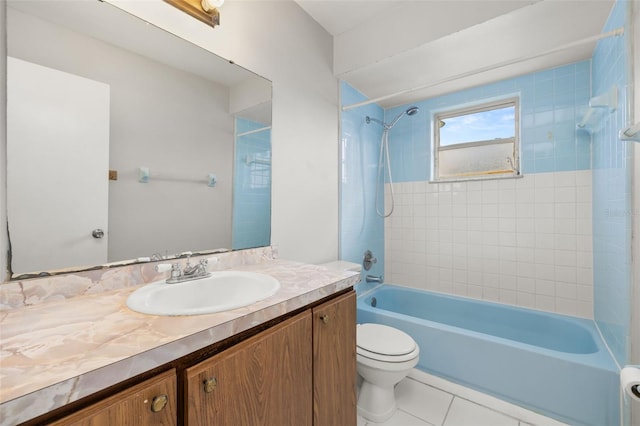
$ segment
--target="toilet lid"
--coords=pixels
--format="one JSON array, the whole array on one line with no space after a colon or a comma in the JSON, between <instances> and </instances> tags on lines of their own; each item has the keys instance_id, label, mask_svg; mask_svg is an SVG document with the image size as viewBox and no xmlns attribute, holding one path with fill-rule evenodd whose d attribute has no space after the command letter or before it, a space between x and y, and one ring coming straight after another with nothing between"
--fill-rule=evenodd
<instances>
[{"instance_id":1,"label":"toilet lid","mask_svg":"<svg viewBox=\"0 0 640 426\"><path fill-rule=\"evenodd\" d=\"M397 329L380 324L374 324L369 323L365 324L358 324L357 329L357 347L373 353L390 356L398 356L410 354L416 349L416 343L409 335Z\"/></svg>"}]
</instances>

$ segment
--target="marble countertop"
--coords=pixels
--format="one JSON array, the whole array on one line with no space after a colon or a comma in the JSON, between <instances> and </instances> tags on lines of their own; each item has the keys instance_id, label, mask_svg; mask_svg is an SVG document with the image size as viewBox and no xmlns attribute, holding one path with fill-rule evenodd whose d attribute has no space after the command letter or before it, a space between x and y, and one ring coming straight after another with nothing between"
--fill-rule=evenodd
<instances>
[{"instance_id":1,"label":"marble countertop","mask_svg":"<svg viewBox=\"0 0 640 426\"><path fill-rule=\"evenodd\" d=\"M233 269L265 273L279 280L282 286L274 296L246 307L214 314L176 317L144 315L130 310L126 305L126 298L140 286L123 288L25 307L0 312L0 421L3 425L23 422L202 348L355 285L358 278L357 273L332 271L320 266L275 259L271 261L254 265L243 265Z\"/></svg>"}]
</instances>

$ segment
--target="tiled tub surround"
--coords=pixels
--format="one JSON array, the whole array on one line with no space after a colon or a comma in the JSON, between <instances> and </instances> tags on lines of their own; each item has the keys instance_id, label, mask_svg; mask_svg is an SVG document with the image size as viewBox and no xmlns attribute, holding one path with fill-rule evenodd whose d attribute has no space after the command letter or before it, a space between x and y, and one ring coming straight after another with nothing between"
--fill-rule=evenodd
<instances>
[{"instance_id":1,"label":"tiled tub surround","mask_svg":"<svg viewBox=\"0 0 640 426\"><path fill-rule=\"evenodd\" d=\"M385 281L399 285L493 301L593 319L592 223L591 170L527 174L521 178L450 183L407 182L395 184L396 202L394 215L385 221Z\"/></svg>"},{"instance_id":2,"label":"tiled tub surround","mask_svg":"<svg viewBox=\"0 0 640 426\"><path fill-rule=\"evenodd\" d=\"M261 249L230 253L229 263L243 263L239 259L255 258L261 260L252 264L235 265L234 269L270 274L281 282L281 288L274 296L244 308L209 315L168 317L144 315L132 311L126 307L126 299L138 286L124 286L99 293L87 294L14 309L6 309L1 312L0 377L0 420L3 425L20 423L86 396L260 324L307 305L355 284L358 274L330 271L323 267L263 257L270 249Z\"/></svg>"}]
</instances>

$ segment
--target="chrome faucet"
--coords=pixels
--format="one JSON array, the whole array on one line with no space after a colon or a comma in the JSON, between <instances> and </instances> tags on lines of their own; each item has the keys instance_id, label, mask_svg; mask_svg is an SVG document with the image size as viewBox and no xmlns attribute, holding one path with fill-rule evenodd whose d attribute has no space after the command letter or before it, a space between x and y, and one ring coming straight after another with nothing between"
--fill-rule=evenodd
<instances>
[{"instance_id":1,"label":"chrome faucet","mask_svg":"<svg viewBox=\"0 0 640 426\"><path fill-rule=\"evenodd\" d=\"M199 277L202 275L208 275L207 266L208 262L207 259L201 259L196 265L191 265L188 259L186 264L181 274L186 277Z\"/></svg>"},{"instance_id":2,"label":"chrome faucet","mask_svg":"<svg viewBox=\"0 0 640 426\"><path fill-rule=\"evenodd\" d=\"M383 283L384 280L383 275L378 276L370 275L366 275L366 282L372 282Z\"/></svg>"},{"instance_id":3,"label":"chrome faucet","mask_svg":"<svg viewBox=\"0 0 640 426\"><path fill-rule=\"evenodd\" d=\"M187 262L183 270L181 268L180 263L177 262L172 264L159 264L154 268L159 272L171 271L171 276L165 282L169 284L177 283L209 277L211 273L207 271L208 259L201 259L197 264L193 265L190 264L190 253L187 257Z\"/></svg>"}]
</instances>

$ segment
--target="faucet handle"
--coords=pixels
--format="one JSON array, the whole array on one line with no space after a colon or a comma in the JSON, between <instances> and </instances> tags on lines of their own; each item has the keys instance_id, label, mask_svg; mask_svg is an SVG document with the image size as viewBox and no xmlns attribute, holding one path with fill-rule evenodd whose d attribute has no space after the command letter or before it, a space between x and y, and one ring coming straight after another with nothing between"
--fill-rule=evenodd
<instances>
[{"instance_id":1,"label":"faucet handle","mask_svg":"<svg viewBox=\"0 0 640 426\"><path fill-rule=\"evenodd\" d=\"M210 264L214 265L218 263L219 259L216 257L211 257L209 258L203 258L199 260L199 265L206 270L207 267L209 263Z\"/></svg>"},{"instance_id":2,"label":"faucet handle","mask_svg":"<svg viewBox=\"0 0 640 426\"><path fill-rule=\"evenodd\" d=\"M377 259L375 258L370 250L366 250L364 254L363 261L362 265L365 271L368 271L372 268L373 264L377 263Z\"/></svg>"},{"instance_id":3,"label":"faucet handle","mask_svg":"<svg viewBox=\"0 0 640 426\"><path fill-rule=\"evenodd\" d=\"M180 264L176 262L177 263L169 264L156 264L155 268L157 272L162 272L171 271L171 278L176 278L181 276L182 272L180 268Z\"/></svg>"},{"instance_id":4,"label":"faucet handle","mask_svg":"<svg viewBox=\"0 0 640 426\"><path fill-rule=\"evenodd\" d=\"M158 272L166 272L171 270L173 265L171 264L158 264L155 266L155 270Z\"/></svg>"}]
</instances>

